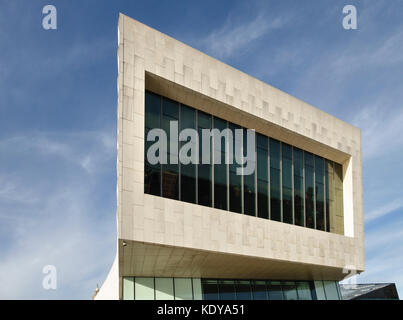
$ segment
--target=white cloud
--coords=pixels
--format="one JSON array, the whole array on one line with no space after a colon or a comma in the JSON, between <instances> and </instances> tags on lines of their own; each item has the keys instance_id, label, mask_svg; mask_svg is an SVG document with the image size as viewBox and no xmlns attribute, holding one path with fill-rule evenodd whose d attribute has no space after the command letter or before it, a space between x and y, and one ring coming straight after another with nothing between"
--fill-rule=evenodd
<instances>
[{"instance_id":1,"label":"white cloud","mask_svg":"<svg viewBox=\"0 0 403 320\"><path fill-rule=\"evenodd\" d=\"M270 19L266 16L262 14L258 14L253 20L241 24L235 25L230 17L221 29L214 31L203 40L201 42L207 52L208 52L214 56L221 58L226 58L232 56L238 51L243 49L255 40L256 40L276 29L280 28L289 20L286 20L282 17L278 17L274 19Z\"/></svg>"},{"instance_id":2,"label":"white cloud","mask_svg":"<svg viewBox=\"0 0 403 320\"><path fill-rule=\"evenodd\" d=\"M401 133L401 126L403 122L403 106L399 108L396 102L397 96L387 96L386 94L379 97L379 101L377 101L372 105L362 109L357 113L352 121L353 124L362 129L363 152L364 160L372 157L381 155L383 156L393 149L399 149L403 144L403 136Z\"/></svg>"},{"instance_id":3,"label":"white cloud","mask_svg":"<svg viewBox=\"0 0 403 320\"><path fill-rule=\"evenodd\" d=\"M397 199L395 200L387 203L387 204L380 207L365 214L365 222L369 222L376 219L380 218L397 210L403 207L403 199Z\"/></svg>"},{"instance_id":4,"label":"white cloud","mask_svg":"<svg viewBox=\"0 0 403 320\"><path fill-rule=\"evenodd\" d=\"M17 152L20 154L27 153L31 153L35 155L49 157L53 156L81 167L89 173L94 173L98 168L102 169L101 163L106 160L110 159L115 156L116 150L116 144L114 135L112 130L102 130L98 131L88 131L60 133L54 132L35 132L23 135L15 136L0 140L0 150L3 150L4 154L12 154Z\"/></svg>"}]
</instances>

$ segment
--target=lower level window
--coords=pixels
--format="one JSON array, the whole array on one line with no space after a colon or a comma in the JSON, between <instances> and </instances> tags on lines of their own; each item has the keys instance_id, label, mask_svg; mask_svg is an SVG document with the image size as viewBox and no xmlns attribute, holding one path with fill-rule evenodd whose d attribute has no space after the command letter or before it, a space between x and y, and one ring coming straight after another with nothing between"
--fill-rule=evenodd
<instances>
[{"instance_id":1,"label":"lower level window","mask_svg":"<svg viewBox=\"0 0 403 320\"><path fill-rule=\"evenodd\" d=\"M123 299L126 300L340 300L341 296L338 283L334 281L291 281L269 280L211 279L189 278L149 277L123 277Z\"/></svg>"}]
</instances>

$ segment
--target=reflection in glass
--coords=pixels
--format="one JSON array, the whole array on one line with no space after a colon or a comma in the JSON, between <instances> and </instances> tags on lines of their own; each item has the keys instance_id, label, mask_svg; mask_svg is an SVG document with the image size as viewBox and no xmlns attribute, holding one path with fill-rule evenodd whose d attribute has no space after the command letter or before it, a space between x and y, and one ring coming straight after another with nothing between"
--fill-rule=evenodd
<instances>
[{"instance_id":1,"label":"reflection in glass","mask_svg":"<svg viewBox=\"0 0 403 320\"><path fill-rule=\"evenodd\" d=\"M232 164L229 164L229 202L230 206L229 210L233 212L242 213L242 175L237 175L236 170L239 167L235 160L235 145L238 143L242 143L242 140L238 141L236 140L237 138L235 134L235 130L241 128L241 127L231 123L229 123L229 128L232 132L233 140L234 138L233 157L234 160Z\"/></svg>"},{"instance_id":2,"label":"reflection in glass","mask_svg":"<svg viewBox=\"0 0 403 320\"><path fill-rule=\"evenodd\" d=\"M198 176L198 204L206 206L212 206L212 171L211 158L210 160L210 164L202 164L202 145L203 144L199 143L199 153ZM200 111L197 112L198 120L198 131L199 137L202 137L202 129L207 129L211 130L212 124L212 117L209 115ZM213 144L210 138L210 146Z\"/></svg>"},{"instance_id":3,"label":"reflection in glass","mask_svg":"<svg viewBox=\"0 0 403 320\"><path fill-rule=\"evenodd\" d=\"M219 280L219 284L218 287L220 300L236 300L236 296L235 292L234 281L232 280Z\"/></svg>"},{"instance_id":4,"label":"reflection in glass","mask_svg":"<svg viewBox=\"0 0 403 320\"><path fill-rule=\"evenodd\" d=\"M315 156L315 182L316 208L316 229L325 231L325 228L324 195L324 162L322 157Z\"/></svg>"},{"instance_id":5,"label":"reflection in glass","mask_svg":"<svg viewBox=\"0 0 403 320\"><path fill-rule=\"evenodd\" d=\"M196 164L184 164L180 163L181 175L181 201L193 203L196 203ZM181 105L180 110L180 130L189 129L196 129L196 114L195 110L186 106ZM190 142L190 137L187 141L180 142L180 147ZM196 141L193 147L196 148L197 146Z\"/></svg>"},{"instance_id":6,"label":"reflection in glass","mask_svg":"<svg viewBox=\"0 0 403 320\"><path fill-rule=\"evenodd\" d=\"M283 292L285 300L298 300L298 296L296 288L296 285L294 281L286 281L282 283Z\"/></svg>"},{"instance_id":7,"label":"reflection in glass","mask_svg":"<svg viewBox=\"0 0 403 320\"><path fill-rule=\"evenodd\" d=\"M265 281L251 281L252 288L252 292L253 300L267 300L268 298L267 296L266 285Z\"/></svg>"},{"instance_id":8,"label":"reflection in glass","mask_svg":"<svg viewBox=\"0 0 403 320\"><path fill-rule=\"evenodd\" d=\"M255 180L255 176L256 170L251 174L247 175L243 175L244 185L244 214L250 215L251 216L255 216L256 206ZM246 156L247 144L247 131L248 130L244 129L243 142L244 156ZM256 168L256 164L252 165ZM256 155L255 158L256 160Z\"/></svg>"},{"instance_id":9,"label":"reflection in glass","mask_svg":"<svg viewBox=\"0 0 403 320\"><path fill-rule=\"evenodd\" d=\"M203 300L219 300L217 280L202 280L202 286L203 296Z\"/></svg>"},{"instance_id":10,"label":"reflection in glass","mask_svg":"<svg viewBox=\"0 0 403 320\"><path fill-rule=\"evenodd\" d=\"M250 281L246 280L237 280L239 281L235 281L235 285L236 293L237 300L250 300L252 299L251 292L251 288Z\"/></svg>"},{"instance_id":11,"label":"reflection in glass","mask_svg":"<svg viewBox=\"0 0 403 320\"><path fill-rule=\"evenodd\" d=\"M269 183L268 176L268 138L260 134L257 134L257 171L258 205L258 217L269 219L269 200L268 187Z\"/></svg>"},{"instance_id":12,"label":"reflection in glass","mask_svg":"<svg viewBox=\"0 0 403 320\"><path fill-rule=\"evenodd\" d=\"M315 228L314 211L314 164L313 155L307 152L304 152L305 176L305 196L306 218L306 227Z\"/></svg>"},{"instance_id":13,"label":"reflection in glass","mask_svg":"<svg viewBox=\"0 0 403 320\"><path fill-rule=\"evenodd\" d=\"M156 143L152 141L148 142L147 139L148 132L152 129L156 128L160 128L161 124L160 122L161 118L161 97L146 91L145 100L146 107L145 112L145 128L144 171L144 192L148 194L160 196L161 194L161 165L159 164L151 165L147 160L147 152L150 146Z\"/></svg>"},{"instance_id":14,"label":"reflection in glass","mask_svg":"<svg viewBox=\"0 0 403 320\"><path fill-rule=\"evenodd\" d=\"M282 194L283 216L283 222L293 224L293 212L292 189L292 146L282 143Z\"/></svg>"},{"instance_id":15,"label":"reflection in glass","mask_svg":"<svg viewBox=\"0 0 403 320\"><path fill-rule=\"evenodd\" d=\"M225 164L225 155L226 147L225 149L226 141L227 137L221 137L220 141L220 145L214 145L214 158L220 153L221 164L214 164L214 207L218 209L227 210L227 164ZM221 134L227 127L227 122L221 119L213 117L214 128L219 130Z\"/></svg>"},{"instance_id":16,"label":"reflection in glass","mask_svg":"<svg viewBox=\"0 0 403 320\"><path fill-rule=\"evenodd\" d=\"M282 290L282 286L280 281L268 281L267 283L267 287L270 301L271 300L282 300L284 299Z\"/></svg>"},{"instance_id":17,"label":"reflection in glass","mask_svg":"<svg viewBox=\"0 0 403 320\"><path fill-rule=\"evenodd\" d=\"M309 282L301 281L297 282L298 299L301 300L312 300L312 296L310 287Z\"/></svg>"},{"instance_id":18,"label":"reflection in glass","mask_svg":"<svg viewBox=\"0 0 403 320\"><path fill-rule=\"evenodd\" d=\"M270 220L281 221L281 190L280 181L281 183L280 176L280 142L274 139L270 139Z\"/></svg>"},{"instance_id":19,"label":"reflection in glass","mask_svg":"<svg viewBox=\"0 0 403 320\"><path fill-rule=\"evenodd\" d=\"M294 208L295 224L301 226L305 226L304 207L304 198L305 192L304 192L303 169L303 151L299 149L294 147L293 150L294 172Z\"/></svg>"},{"instance_id":20,"label":"reflection in glass","mask_svg":"<svg viewBox=\"0 0 403 320\"><path fill-rule=\"evenodd\" d=\"M162 129L167 133L167 138L168 164L162 164L162 196L168 198L179 200L179 164L172 164L170 160L171 158L171 151L175 151L177 156L179 150L172 150L170 143L170 125L171 121L177 122L179 119L179 107L178 103L172 100L163 97L162 102Z\"/></svg>"}]
</instances>

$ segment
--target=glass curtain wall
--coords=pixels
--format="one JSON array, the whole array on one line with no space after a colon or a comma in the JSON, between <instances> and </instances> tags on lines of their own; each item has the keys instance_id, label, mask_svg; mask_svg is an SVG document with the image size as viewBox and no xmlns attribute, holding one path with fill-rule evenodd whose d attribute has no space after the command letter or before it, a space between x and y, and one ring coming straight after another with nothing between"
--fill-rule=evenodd
<instances>
[{"instance_id":1,"label":"glass curtain wall","mask_svg":"<svg viewBox=\"0 0 403 320\"><path fill-rule=\"evenodd\" d=\"M315 300L318 298L315 293L315 285L313 281L304 281L256 280L233 280L227 279L223 280L219 279L201 279L203 296L203 300ZM326 284L332 294L331 298L334 299L336 295L332 293L337 292L337 283L329 281ZM318 297L324 299L327 297Z\"/></svg>"},{"instance_id":2,"label":"glass curtain wall","mask_svg":"<svg viewBox=\"0 0 403 320\"><path fill-rule=\"evenodd\" d=\"M147 91L145 98L145 138L154 128L163 128L167 137L168 164L150 164L147 160L147 150L157 141L145 141L144 187L145 193L249 215L329 232L344 234L343 201L343 166L303 150L258 133L256 134L255 157L255 171L249 175L236 174L241 165L236 161L236 138L243 147L243 158L247 154L247 130L240 126L158 95ZM171 164L171 156L177 157L181 148L189 143L190 139L170 145L170 135L175 133L171 128L171 123L179 122L179 131L186 129L197 129L199 140L192 145L192 149L199 148L199 164ZM202 163L203 154L201 139L206 138L210 139L210 163ZM226 164L226 144L232 144L233 163ZM211 129L218 129L221 135L215 146L211 134ZM220 157L221 163L212 165L214 155ZM208 129L210 134L203 136L202 130ZM234 132L239 128L243 132L240 136Z\"/></svg>"}]
</instances>

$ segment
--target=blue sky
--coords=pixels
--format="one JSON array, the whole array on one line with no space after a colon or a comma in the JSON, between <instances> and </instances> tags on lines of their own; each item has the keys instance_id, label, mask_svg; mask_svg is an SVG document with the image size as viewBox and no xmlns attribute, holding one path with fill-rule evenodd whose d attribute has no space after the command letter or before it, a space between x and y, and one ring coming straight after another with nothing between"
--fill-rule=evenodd
<instances>
[{"instance_id":1,"label":"blue sky","mask_svg":"<svg viewBox=\"0 0 403 320\"><path fill-rule=\"evenodd\" d=\"M102 285L116 252L116 136L117 18L121 12L188 44L362 129L363 139L363 174L365 213L366 270L357 282L396 282L403 297L403 216L402 175L403 137L401 131L403 120L403 1L389 0L231 1L142 1L60 0L40 1L0 0L0 298L63 299L90 299L97 284ZM42 27L42 8L47 4L54 4L58 11L58 30L45 32ZM345 31L342 27L342 8L353 3L358 9L358 30ZM42 268L46 265L56 265L58 274L58 290L44 290Z\"/></svg>"}]
</instances>

